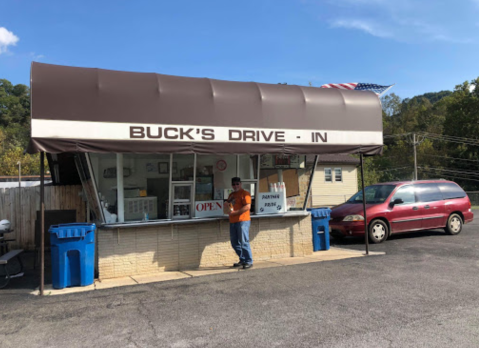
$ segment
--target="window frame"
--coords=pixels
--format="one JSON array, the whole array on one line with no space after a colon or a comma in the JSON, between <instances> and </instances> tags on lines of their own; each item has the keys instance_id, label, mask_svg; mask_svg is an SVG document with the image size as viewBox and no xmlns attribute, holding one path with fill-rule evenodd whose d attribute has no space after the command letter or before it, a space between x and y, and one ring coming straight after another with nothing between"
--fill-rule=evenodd
<instances>
[{"instance_id":1,"label":"window frame","mask_svg":"<svg viewBox=\"0 0 479 348\"><path fill-rule=\"evenodd\" d=\"M343 178L342 167L338 167L334 168L334 182L341 182L341 183L343 182ZM336 170L340 170L341 180L337 181L339 180L336 180Z\"/></svg>"},{"instance_id":2,"label":"window frame","mask_svg":"<svg viewBox=\"0 0 479 348\"><path fill-rule=\"evenodd\" d=\"M324 168L324 182L327 183L333 183L333 181L332 168L330 167L326 168ZM329 170L330 172L331 180L329 181L327 180L327 176L326 171Z\"/></svg>"}]
</instances>

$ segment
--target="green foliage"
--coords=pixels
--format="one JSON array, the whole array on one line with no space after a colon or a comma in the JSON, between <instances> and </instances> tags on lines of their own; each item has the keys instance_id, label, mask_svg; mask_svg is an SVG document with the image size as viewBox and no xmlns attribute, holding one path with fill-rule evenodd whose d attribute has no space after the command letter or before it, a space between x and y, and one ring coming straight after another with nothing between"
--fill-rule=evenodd
<instances>
[{"instance_id":1,"label":"green foliage","mask_svg":"<svg viewBox=\"0 0 479 348\"><path fill-rule=\"evenodd\" d=\"M18 148L12 148L4 152L0 157L0 163L3 163L0 167L0 175L13 176L18 175L18 162L21 161L21 169L22 175L39 174L40 170L40 161L38 153L35 155L23 154L24 149L16 147Z\"/></svg>"},{"instance_id":2,"label":"green foliage","mask_svg":"<svg viewBox=\"0 0 479 348\"><path fill-rule=\"evenodd\" d=\"M0 175L18 175L18 167L17 162L22 161L22 175L39 174L39 163L38 156L23 155L24 150L28 144L30 133L30 92L28 87L22 84L14 85L9 81L5 79L0 79Z\"/></svg>"},{"instance_id":3,"label":"green foliage","mask_svg":"<svg viewBox=\"0 0 479 348\"><path fill-rule=\"evenodd\" d=\"M425 98L425 99L429 100L430 103L433 104L448 96L452 94L454 92L448 91L442 91L438 92L434 92L426 93L425 94L413 97L412 99L417 99L415 98L421 99Z\"/></svg>"},{"instance_id":4,"label":"green foliage","mask_svg":"<svg viewBox=\"0 0 479 348\"><path fill-rule=\"evenodd\" d=\"M479 131L479 78L456 86L454 91L443 91L435 93L428 93L403 100L393 93L382 98L383 112L383 127L385 138L384 154L365 160L365 170L366 184L381 182L412 179L414 170L412 133L416 133L418 166L418 179L439 178L454 180L467 190L479 190L479 174L475 176L475 171L479 171L479 146L464 143L459 138L454 142L444 136L478 139ZM439 135L434 137L428 137L427 133ZM462 159L469 159L477 162L467 162Z\"/></svg>"}]
</instances>

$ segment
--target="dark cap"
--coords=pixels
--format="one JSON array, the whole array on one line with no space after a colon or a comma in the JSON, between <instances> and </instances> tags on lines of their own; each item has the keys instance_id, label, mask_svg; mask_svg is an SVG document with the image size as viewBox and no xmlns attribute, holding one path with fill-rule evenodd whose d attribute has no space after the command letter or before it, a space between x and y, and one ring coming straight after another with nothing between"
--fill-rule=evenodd
<instances>
[{"instance_id":1,"label":"dark cap","mask_svg":"<svg viewBox=\"0 0 479 348\"><path fill-rule=\"evenodd\" d=\"M238 177L233 177L231 180L232 183L241 182L241 179Z\"/></svg>"}]
</instances>

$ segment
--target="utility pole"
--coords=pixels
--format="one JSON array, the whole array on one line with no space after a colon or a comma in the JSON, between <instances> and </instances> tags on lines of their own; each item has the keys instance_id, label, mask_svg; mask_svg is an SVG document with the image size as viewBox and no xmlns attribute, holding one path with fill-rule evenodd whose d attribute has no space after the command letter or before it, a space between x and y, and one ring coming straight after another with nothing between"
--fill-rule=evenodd
<instances>
[{"instance_id":1,"label":"utility pole","mask_svg":"<svg viewBox=\"0 0 479 348\"><path fill-rule=\"evenodd\" d=\"M413 133L413 141L414 159L414 181L416 181L418 180L417 169L417 161L416 144L417 146L416 139L416 135L417 134Z\"/></svg>"}]
</instances>

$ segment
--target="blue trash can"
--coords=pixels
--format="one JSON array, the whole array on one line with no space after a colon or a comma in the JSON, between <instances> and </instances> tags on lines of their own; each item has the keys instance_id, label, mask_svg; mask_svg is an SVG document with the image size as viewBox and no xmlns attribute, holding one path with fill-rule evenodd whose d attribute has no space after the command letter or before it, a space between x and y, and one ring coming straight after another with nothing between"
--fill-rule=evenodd
<instances>
[{"instance_id":1,"label":"blue trash can","mask_svg":"<svg viewBox=\"0 0 479 348\"><path fill-rule=\"evenodd\" d=\"M81 286L93 285L94 277L95 245L95 224L85 223L72 223L70 224L52 225L49 229L51 245L52 285L54 289L62 289L66 287Z\"/></svg>"},{"instance_id":2,"label":"blue trash can","mask_svg":"<svg viewBox=\"0 0 479 348\"><path fill-rule=\"evenodd\" d=\"M325 250L329 250L330 246L329 224L331 209L327 208L311 208L307 210L311 212L312 227L313 251Z\"/></svg>"}]
</instances>

